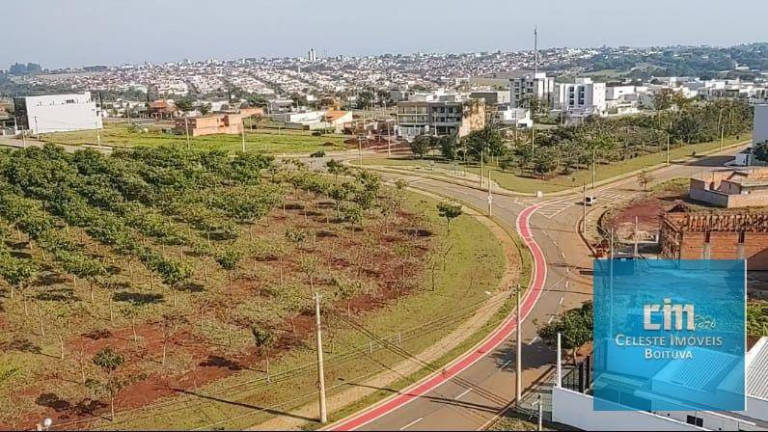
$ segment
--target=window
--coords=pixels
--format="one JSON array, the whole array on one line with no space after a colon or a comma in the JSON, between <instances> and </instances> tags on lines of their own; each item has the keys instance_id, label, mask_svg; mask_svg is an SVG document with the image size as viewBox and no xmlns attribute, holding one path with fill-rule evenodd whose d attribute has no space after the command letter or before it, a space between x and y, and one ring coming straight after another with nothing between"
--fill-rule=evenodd
<instances>
[{"instance_id":1,"label":"window","mask_svg":"<svg viewBox=\"0 0 768 432\"><path fill-rule=\"evenodd\" d=\"M689 424L699 427L703 427L703 419L691 415L687 415L687 420L685 421Z\"/></svg>"}]
</instances>

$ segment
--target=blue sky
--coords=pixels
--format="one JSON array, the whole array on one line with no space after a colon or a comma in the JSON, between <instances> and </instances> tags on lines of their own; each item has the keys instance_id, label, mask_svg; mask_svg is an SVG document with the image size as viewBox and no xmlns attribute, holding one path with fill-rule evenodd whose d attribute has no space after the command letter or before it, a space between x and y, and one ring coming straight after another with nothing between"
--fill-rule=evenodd
<instances>
[{"instance_id":1,"label":"blue sky","mask_svg":"<svg viewBox=\"0 0 768 432\"><path fill-rule=\"evenodd\" d=\"M0 68L6 68L13 62L37 62L49 67L172 61L184 59L297 56L314 47L318 53L357 55L389 53L490 51L530 49L532 42L532 28L539 25L541 47L563 46L580 47L629 45L638 46L686 44L730 45L768 40L768 27L759 22L768 14L768 0L744 0L734 3L709 0L651 0L633 1L611 0L393 0L381 1L359 0L312 1L306 0L233 0L219 1L185 0L22 0L3 3L1 28L7 39L0 50Z\"/></svg>"}]
</instances>

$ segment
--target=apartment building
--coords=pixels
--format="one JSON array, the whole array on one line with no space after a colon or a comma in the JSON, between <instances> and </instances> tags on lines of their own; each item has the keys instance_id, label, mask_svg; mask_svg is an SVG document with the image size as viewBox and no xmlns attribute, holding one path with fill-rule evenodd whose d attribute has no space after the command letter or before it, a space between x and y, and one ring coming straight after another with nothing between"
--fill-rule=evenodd
<instances>
[{"instance_id":1,"label":"apartment building","mask_svg":"<svg viewBox=\"0 0 768 432\"><path fill-rule=\"evenodd\" d=\"M102 118L89 92L78 94L70 94L35 96L14 98L15 114L20 130L30 130L33 134L98 129L102 129Z\"/></svg>"},{"instance_id":2,"label":"apartment building","mask_svg":"<svg viewBox=\"0 0 768 432\"><path fill-rule=\"evenodd\" d=\"M606 87L605 83L595 83L589 78L577 78L574 83L558 84L556 87L554 107L565 113L568 117L575 118L581 118L592 115L604 116L607 114L606 93Z\"/></svg>"},{"instance_id":3,"label":"apartment building","mask_svg":"<svg viewBox=\"0 0 768 432\"><path fill-rule=\"evenodd\" d=\"M530 108L530 99L534 97L546 102L547 106L551 106L553 93L555 88L555 81L553 77L547 77L546 73L541 72L533 75L529 75L522 77L512 78L510 81L510 102L513 108Z\"/></svg>"},{"instance_id":4,"label":"apartment building","mask_svg":"<svg viewBox=\"0 0 768 432\"><path fill-rule=\"evenodd\" d=\"M417 136L426 134L437 135L447 135L456 134L464 136L475 130L483 129L486 123L485 104L478 101L468 103L457 101L404 101L397 104L397 117L396 132L398 136L411 139Z\"/></svg>"}]
</instances>

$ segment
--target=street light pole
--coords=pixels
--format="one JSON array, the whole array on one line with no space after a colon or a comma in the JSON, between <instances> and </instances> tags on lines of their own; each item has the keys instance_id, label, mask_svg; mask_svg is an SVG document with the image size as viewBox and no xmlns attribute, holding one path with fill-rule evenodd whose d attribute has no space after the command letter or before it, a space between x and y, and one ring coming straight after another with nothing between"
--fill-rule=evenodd
<instances>
[{"instance_id":1,"label":"street light pole","mask_svg":"<svg viewBox=\"0 0 768 432\"><path fill-rule=\"evenodd\" d=\"M667 147L667 158L666 165L669 166L670 164L670 137L668 133L667 134L667 143L666 141Z\"/></svg>"},{"instance_id":2,"label":"street light pole","mask_svg":"<svg viewBox=\"0 0 768 432\"><path fill-rule=\"evenodd\" d=\"M320 307L320 294L315 292L316 335L317 347L318 375L320 421L323 424L327 422L327 411L325 389L323 353Z\"/></svg>"}]
</instances>

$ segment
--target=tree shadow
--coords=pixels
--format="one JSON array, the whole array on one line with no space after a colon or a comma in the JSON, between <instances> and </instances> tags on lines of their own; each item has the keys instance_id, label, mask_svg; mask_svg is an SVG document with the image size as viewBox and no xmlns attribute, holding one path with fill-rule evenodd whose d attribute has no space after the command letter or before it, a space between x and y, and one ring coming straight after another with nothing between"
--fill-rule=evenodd
<instances>
[{"instance_id":1,"label":"tree shadow","mask_svg":"<svg viewBox=\"0 0 768 432\"><path fill-rule=\"evenodd\" d=\"M209 355L207 359L199 364L199 366L206 366L224 368L228 369L232 371L239 371L243 369L242 365L235 361L219 356L213 355Z\"/></svg>"},{"instance_id":2,"label":"tree shadow","mask_svg":"<svg viewBox=\"0 0 768 432\"><path fill-rule=\"evenodd\" d=\"M164 296L161 294L137 293L133 292L118 292L113 295L113 300L120 302L132 302L142 306L150 304L155 304L159 303L164 302Z\"/></svg>"},{"instance_id":3,"label":"tree shadow","mask_svg":"<svg viewBox=\"0 0 768 432\"><path fill-rule=\"evenodd\" d=\"M429 237L433 236L433 232L429 230L420 228L406 228L399 231L403 234L415 237Z\"/></svg>"},{"instance_id":4,"label":"tree shadow","mask_svg":"<svg viewBox=\"0 0 768 432\"><path fill-rule=\"evenodd\" d=\"M75 302L81 299L75 294L73 289L68 287L61 287L59 288L50 289L45 292L38 293L35 297L37 300L48 301L62 302L67 303Z\"/></svg>"},{"instance_id":5,"label":"tree shadow","mask_svg":"<svg viewBox=\"0 0 768 432\"><path fill-rule=\"evenodd\" d=\"M98 400L92 400L87 398L80 401L74 405L72 411L78 415L83 416L89 415L94 416L97 410L107 407L107 404Z\"/></svg>"},{"instance_id":6,"label":"tree shadow","mask_svg":"<svg viewBox=\"0 0 768 432\"><path fill-rule=\"evenodd\" d=\"M43 393L36 398L35 403L38 405L52 409L58 413L69 411L72 407L71 403L61 398L57 395L53 393Z\"/></svg>"},{"instance_id":7,"label":"tree shadow","mask_svg":"<svg viewBox=\"0 0 768 432\"><path fill-rule=\"evenodd\" d=\"M735 158L732 156L700 156L691 161L680 164L680 165L702 167L723 167L725 163L730 161Z\"/></svg>"},{"instance_id":8,"label":"tree shadow","mask_svg":"<svg viewBox=\"0 0 768 432\"><path fill-rule=\"evenodd\" d=\"M34 284L36 286L48 286L60 284L63 284L69 281L68 279L59 274L53 273L46 273L38 276Z\"/></svg>"},{"instance_id":9,"label":"tree shadow","mask_svg":"<svg viewBox=\"0 0 768 432\"><path fill-rule=\"evenodd\" d=\"M175 289L180 292L197 293L203 292L206 290L205 289L204 285L199 283L190 282L188 283L180 286Z\"/></svg>"},{"instance_id":10,"label":"tree shadow","mask_svg":"<svg viewBox=\"0 0 768 432\"><path fill-rule=\"evenodd\" d=\"M82 334L83 337L93 340L98 340L110 338L113 336L109 330L105 329L96 329L89 332Z\"/></svg>"},{"instance_id":11,"label":"tree shadow","mask_svg":"<svg viewBox=\"0 0 768 432\"><path fill-rule=\"evenodd\" d=\"M549 347L538 337L536 343L522 343L522 362L523 366L522 370L535 369L555 363L555 352ZM516 367L515 363L516 355L514 346L508 346L494 352L491 356L501 369L515 371Z\"/></svg>"},{"instance_id":12,"label":"tree shadow","mask_svg":"<svg viewBox=\"0 0 768 432\"><path fill-rule=\"evenodd\" d=\"M18 259L23 259L27 260L32 259L32 255L31 254L26 252L22 252L18 250L12 250L10 253L11 256Z\"/></svg>"},{"instance_id":13,"label":"tree shadow","mask_svg":"<svg viewBox=\"0 0 768 432\"><path fill-rule=\"evenodd\" d=\"M39 355L42 354L42 349L37 345L28 339L19 338L0 344L0 348L4 351L14 351L26 353L37 354Z\"/></svg>"},{"instance_id":14,"label":"tree shadow","mask_svg":"<svg viewBox=\"0 0 768 432\"><path fill-rule=\"evenodd\" d=\"M278 416L282 416L294 418L306 421L317 422L316 418L307 417L295 414L289 412L276 410L271 408L263 407L219 398L178 388L175 388L174 391L185 394L230 405L252 409L265 412L266 413Z\"/></svg>"},{"instance_id":15,"label":"tree shadow","mask_svg":"<svg viewBox=\"0 0 768 432\"><path fill-rule=\"evenodd\" d=\"M324 230L320 230L322 231L318 231L317 236L319 238L335 238L339 236L335 233L330 231Z\"/></svg>"}]
</instances>

